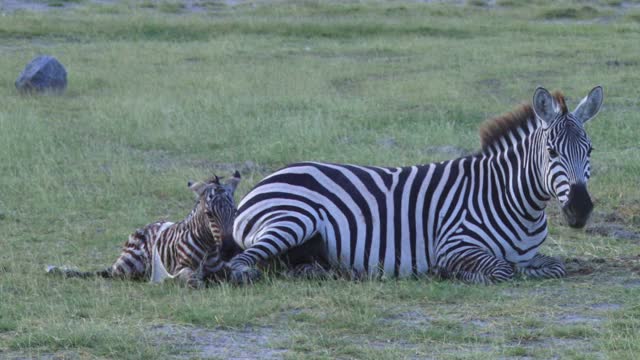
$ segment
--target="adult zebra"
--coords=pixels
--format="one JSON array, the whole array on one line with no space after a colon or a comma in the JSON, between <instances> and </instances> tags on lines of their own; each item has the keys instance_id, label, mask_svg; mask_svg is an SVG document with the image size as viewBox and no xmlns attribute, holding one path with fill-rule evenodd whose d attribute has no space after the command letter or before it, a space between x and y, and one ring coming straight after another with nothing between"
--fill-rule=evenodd
<instances>
[{"instance_id":1,"label":"adult zebra","mask_svg":"<svg viewBox=\"0 0 640 360\"><path fill-rule=\"evenodd\" d=\"M536 89L532 105L522 105L513 112L488 121L481 129L482 151L474 155L439 163L397 168L378 167L308 162L290 165L270 175L257 184L240 203L234 225L234 240L245 250L230 261L234 281L246 281L260 276L255 263L308 243L322 241L324 251L312 255L327 259L330 264L368 275L384 274L402 277L430 272L472 283L491 283L511 279L517 271L533 277L561 277L565 275L564 264L556 259L537 252L547 235L546 204L553 198L558 200L570 226L579 228L585 225L593 206L586 187L590 174L591 142L582 126L597 114L603 101L602 87L594 87L572 112L568 112L563 96L558 93L553 95L543 88Z\"/></svg>"}]
</instances>

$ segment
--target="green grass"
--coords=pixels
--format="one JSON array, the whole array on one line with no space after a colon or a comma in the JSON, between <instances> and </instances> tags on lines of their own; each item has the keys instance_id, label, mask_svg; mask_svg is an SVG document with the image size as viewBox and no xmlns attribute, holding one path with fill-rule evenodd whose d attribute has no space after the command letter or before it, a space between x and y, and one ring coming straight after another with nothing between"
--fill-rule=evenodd
<instances>
[{"instance_id":1,"label":"green grass","mask_svg":"<svg viewBox=\"0 0 640 360\"><path fill-rule=\"evenodd\" d=\"M94 270L112 263L129 232L159 218L181 219L191 208L193 198L185 182L240 169L243 177L238 198L270 171L293 161L312 160L398 166L450 159L445 147L471 152L479 148L477 129L484 119L504 112L529 99L538 85L564 90L571 108L597 83L605 86L605 109L586 127L594 145L590 190L597 205L593 223L613 222L632 232L640 227L639 151L637 39L640 32L637 9L624 13L616 2L546 1L508 1L493 5L473 0L463 5L380 2L281 1L230 6L214 1L201 1L197 13L177 1L97 3L90 1L57 1L66 5L46 12L22 10L4 14L0 28L0 168L0 358L52 356L90 358L250 357L395 359L400 358L476 359L503 358L634 359L639 349L640 267L638 242L567 229L554 203L550 205L551 233L542 252L575 259L573 276L557 281L519 281L487 287L426 279L370 282L289 280L271 276L252 287L219 286L196 292L176 286L97 280L65 280L44 276L45 264L71 265ZM70 86L62 96L20 96L12 85L24 65L37 54L54 54L68 69Z\"/></svg>"}]
</instances>

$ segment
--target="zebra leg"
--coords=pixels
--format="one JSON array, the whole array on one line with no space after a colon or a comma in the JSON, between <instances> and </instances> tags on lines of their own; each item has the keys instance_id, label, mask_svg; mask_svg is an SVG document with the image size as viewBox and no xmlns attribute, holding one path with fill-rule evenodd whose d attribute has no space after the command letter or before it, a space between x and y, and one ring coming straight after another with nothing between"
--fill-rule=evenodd
<instances>
[{"instance_id":1,"label":"zebra leg","mask_svg":"<svg viewBox=\"0 0 640 360\"><path fill-rule=\"evenodd\" d=\"M252 247L237 255L228 263L229 273L229 279L231 283L238 284L247 284L258 280L262 276L261 271L255 268L258 261L262 260L275 255L265 254L262 249L250 251L256 246L261 246L257 244Z\"/></svg>"},{"instance_id":2,"label":"zebra leg","mask_svg":"<svg viewBox=\"0 0 640 360\"><path fill-rule=\"evenodd\" d=\"M204 286L204 282L202 278L202 273L199 271L194 271L189 268L183 268L179 270L173 277L177 279L182 284L194 289L202 288Z\"/></svg>"},{"instance_id":3,"label":"zebra leg","mask_svg":"<svg viewBox=\"0 0 640 360\"><path fill-rule=\"evenodd\" d=\"M472 247L474 248L461 249L452 255L449 255L442 265L438 267L437 273L444 278L454 278L467 283L476 284L491 284L512 279L514 275L514 266L505 260L496 257L484 249Z\"/></svg>"},{"instance_id":4,"label":"zebra leg","mask_svg":"<svg viewBox=\"0 0 640 360\"><path fill-rule=\"evenodd\" d=\"M296 246L296 244L303 244L307 239L298 239L298 234L283 225L278 226L278 221L262 228L257 234L257 238L252 245L239 254L234 256L228 264L230 271L230 279L232 283L240 284L249 283L258 280L261 276L261 272L255 268L258 263L268 263L268 260L274 259L278 256L285 253Z\"/></svg>"},{"instance_id":5,"label":"zebra leg","mask_svg":"<svg viewBox=\"0 0 640 360\"><path fill-rule=\"evenodd\" d=\"M227 263L222 259L219 251L215 250L205 255L205 257L202 261L199 270L200 276L203 281L220 282L228 279L229 276L227 267Z\"/></svg>"},{"instance_id":6,"label":"zebra leg","mask_svg":"<svg viewBox=\"0 0 640 360\"><path fill-rule=\"evenodd\" d=\"M535 278L560 278L566 276L566 272L565 267L562 261L556 258L538 253L532 259L526 266L516 266L517 273L526 277Z\"/></svg>"},{"instance_id":7,"label":"zebra leg","mask_svg":"<svg viewBox=\"0 0 640 360\"><path fill-rule=\"evenodd\" d=\"M322 279L329 278L333 275L328 269L330 268L325 244L320 234L317 234L299 246L292 248L284 254L280 256L280 260L284 263L287 269L286 276L297 278L316 279Z\"/></svg>"}]
</instances>

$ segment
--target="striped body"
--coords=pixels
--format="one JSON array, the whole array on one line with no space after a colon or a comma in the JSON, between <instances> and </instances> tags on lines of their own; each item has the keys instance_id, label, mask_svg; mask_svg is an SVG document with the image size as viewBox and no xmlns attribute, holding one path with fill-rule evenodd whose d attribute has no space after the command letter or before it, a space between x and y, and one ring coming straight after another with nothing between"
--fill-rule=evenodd
<instances>
[{"instance_id":1,"label":"striped body","mask_svg":"<svg viewBox=\"0 0 640 360\"><path fill-rule=\"evenodd\" d=\"M270 231L272 243L262 245L278 247L280 242L297 241L294 246L300 245L299 241L318 235L324 239L327 257L331 265L351 269L359 273L375 274L381 271L387 275L403 276L426 273L456 254L456 249L464 247L464 241L474 243L466 237L473 235L477 244L499 257L515 263L524 263L532 258L547 234L546 219L543 211L512 226L497 216L484 211L486 205L494 201L503 204L509 201L501 190L506 184L488 180L501 177L496 170L497 159L480 155L440 163L400 168L389 168L313 163L294 164L273 174L258 184L240 204L233 237L243 240L238 244L244 248L261 249L252 245ZM291 229L297 233L295 237L286 237ZM478 172L483 175L474 180L474 172ZM271 228L273 222L282 226ZM501 241L491 241L497 235ZM497 213L502 208L494 207Z\"/></svg>"},{"instance_id":2,"label":"striped body","mask_svg":"<svg viewBox=\"0 0 640 360\"><path fill-rule=\"evenodd\" d=\"M123 247L121 254L111 267L105 270L96 272L88 272L50 267L48 273L61 273L68 277L85 277L97 275L105 277L113 277L150 280L153 269L153 256L157 253L164 271L193 287L199 287L205 279L219 279L224 277L224 262L221 256L223 237L230 235L234 216L236 210L233 195L241 175L237 173L225 184L221 184L217 176L207 182L189 183L189 187L197 194L197 201L193 209L185 219L176 223L161 221L149 224L130 235Z\"/></svg>"},{"instance_id":3,"label":"striped body","mask_svg":"<svg viewBox=\"0 0 640 360\"><path fill-rule=\"evenodd\" d=\"M208 276L213 277L222 270L224 264L219 255L221 240L217 240L207 228L209 224L205 214L195 210L182 222L176 223L161 221L150 224L130 235L123 247L122 253L111 267L111 275L115 277L123 277L148 280L151 274L152 268L153 249L155 247L159 254L163 265L169 273L175 275L186 269L195 272L201 280Z\"/></svg>"},{"instance_id":4,"label":"striped body","mask_svg":"<svg viewBox=\"0 0 640 360\"><path fill-rule=\"evenodd\" d=\"M231 260L230 267L240 274L259 262L298 247L302 247L311 239L322 238L325 250L318 257L327 259L331 266L349 269L358 274L406 277L431 272L476 283L487 283L510 279L516 271L535 277L558 277L564 275L564 267L558 260L539 254L538 249L547 236L547 223L544 209L549 199L558 198L564 206L570 201L569 188L574 189L571 177L574 172L584 184L584 174L578 173L589 163L586 151L590 144L585 132L567 132L564 128L583 125L573 115L558 110L554 114L559 120L541 118L532 106L525 106L500 120L505 128L487 130L489 140L483 142L483 150L477 154L445 162L407 167L392 168L308 162L290 165L270 175L256 185L240 203L234 226L234 239L245 251ZM552 138L558 148L564 147L585 158L566 160L577 166L565 166L546 150Z\"/></svg>"}]
</instances>

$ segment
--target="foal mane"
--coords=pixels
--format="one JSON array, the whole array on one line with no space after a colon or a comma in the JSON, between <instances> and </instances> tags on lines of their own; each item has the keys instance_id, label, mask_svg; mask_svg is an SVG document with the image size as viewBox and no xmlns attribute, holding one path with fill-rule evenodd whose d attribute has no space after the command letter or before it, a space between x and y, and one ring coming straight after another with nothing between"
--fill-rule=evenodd
<instances>
[{"instance_id":1,"label":"foal mane","mask_svg":"<svg viewBox=\"0 0 640 360\"><path fill-rule=\"evenodd\" d=\"M537 123L534 111L530 103L523 103L510 112L501 115L487 120L482 124L479 130L481 141L482 150L485 150L505 137L512 133L516 132L520 129L527 131L530 124L535 128ZM568 112L565 99L562 93L558 91L554 91L552 95L559 106L562 116Z\"/></svg>"}]
</instances>

